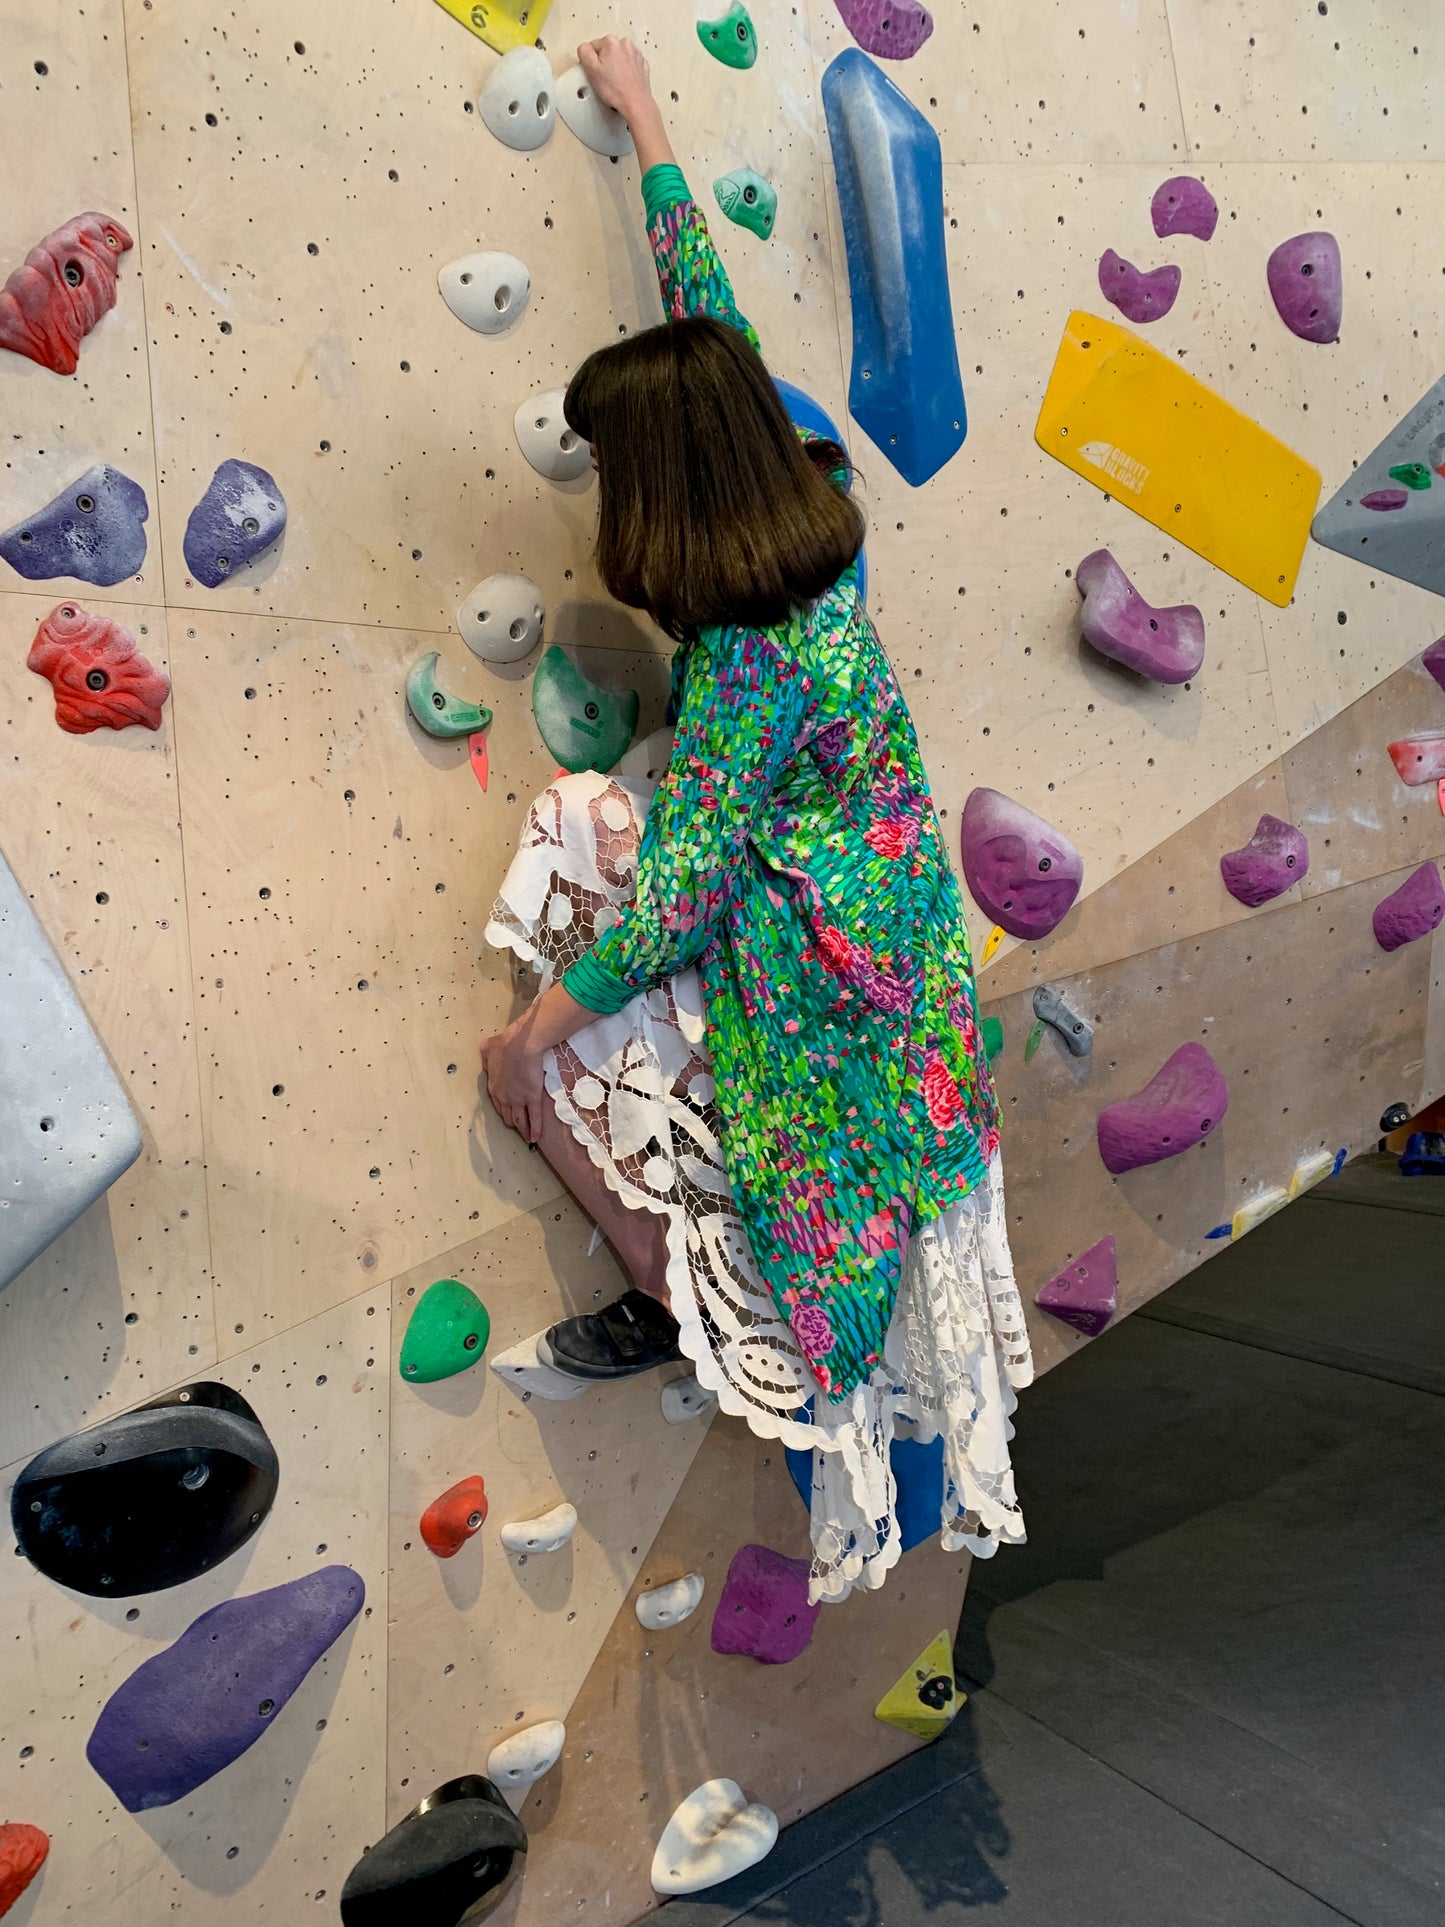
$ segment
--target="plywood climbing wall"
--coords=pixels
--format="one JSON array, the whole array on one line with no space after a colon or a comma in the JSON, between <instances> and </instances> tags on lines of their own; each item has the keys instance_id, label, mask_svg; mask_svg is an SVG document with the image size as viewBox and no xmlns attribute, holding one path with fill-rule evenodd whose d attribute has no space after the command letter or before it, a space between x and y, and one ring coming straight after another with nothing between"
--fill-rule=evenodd
<instances>
[{"instance_id":1,"label":"plywood climbing wall","mask_svg":"<svg viewBox=\"0 0 1445 1927\"><path fill-rule=\"evenodd\" d=\"M15 1557L4 1562L2 1813L52 1835L51 1857L16 1920L332 1918L347 1869L418 1798L533 1721L567 1721L563 1758L525 1800L530 1865L503 1921L629 1921L652 1906L647 1867L664 1819L700 1780L725 1773L789 1821L916 1745L870 1709L961 1604L967 1558L919 1546L880 1594L828 1611L807 1654L775 1673L709 1648L710 1601L738 1544L804 1552L807 1521L775 1449L727 1420L666 1424L653 1380L546 1406L478 1370L427 1388L402 1382L395 1360L417 1294L443 1275L469 1282L491 1309L494 1352L617 1289L618 1269L551 1176L488 1111L475 1044L515 1007L509 968L481 934L529 799L553 770L530 716L531 661L487 669L461 646L453 611L479 577L520 569L544 594L548 633L605 685L639 689L644 732L662 720L667 652L646 623L608 603L591 564L592 486L547 484L517 450L512 413L599 344L659 319L631 161L598 158L562 127L533 155L493 141L473 105L497 56L430 0L89 0L41 9L0 0L2 267L76 213L98 208L132 233L116 305L86 342L73 378L1 353L0 526L20 520L97 462L132 477L150 505L144 564L110 588L0 574L0 842L121 1075L145 1136L141 1160L0 1296L0 1458L12 1477L47 1442L193 1380L219 1378L253 1402L282 1458L277 1505L249 1547L212 1573L129 1605L67 1594ZM1064 829L1085 858L1082 901L1048 940L1002 946L982 982L999 1017L1010 1224L1025 1294L1108 1232L1117 1238L1122 1315L1218 1248L1207 1234L1310 1157L1371 1143L1384 1105L1435 1097L1445 1083L1441 938L1379 952L1372 906L1445 842L1435 790L1398 783L1387 742L1445 725L1445 696L1416 660L1443 622L1430 594L1312 545L1290 606L1274 609L1040 452L1032 428L1066 315L1100 310L1100 252L1185 271L1153 343L1317 466L1331 492L1438 375L1441 24L1427 4L1285 8L1259 0L1080 0L1069 10L959 0L893 77L940 133L950 286L971 429L961 453L917 491L850 425L870 517L871 606L913 705L947 834L975 784L1002 789ZM751 165L779 190L772 239L713 224L770 364L843 420L852 334L844 243L818 83L849 37L834 0L753 0L759 62L735 73L702 49L691 6L554 5L543 38L557 72L580 36L637 32L694 187ZM83 1757L106 1695L209 1606L341 1560L365 1577L367 1609L246 1756L178 1806L126 1815ZM124 624L173 686L159 729L64 735L25 654L40 620L65 596ZM1223 1129L1187 1160L1110 1178L1094 1149L1094 1118L1189 1038L1208 1042L1232 1088ZM1081 643L1074 566L1107 545L1153 602L1198 604L1209 638L1202 674L1170 689L1120 671ZM270 470L290 506L282 543L212 591L186 568L185 522L217 463L234 456ZM1289 335L1268 301L1263 261L1279 239L1321 226L1345 257L1345 325L1329 347ZM511 250L532 273L530 308L505 335L471 334L438 297L437 268L480 247ZM1259 911L1223 891L1217 863L1268 810L1306 832L1309 876ZM404 712L406 670L436 648L447 687L494 710L485 793L458 744L423 737ZM476 1542L442 1566L419 1543L421 1508L470 1472L485 1477L493 1511ZM1222 208L1215 240L1155 239L1148 202L1165 175L1198 171ZM1025 1051L1035 987L1050 982L1097 1024L1093 1057ZM524 1563L496 1530L567 1498L581 1519L566 1551ZM711 1590L685 1628L646 1634L634 1595L693 1569ZM1046 1369L1087 1341L1034 1312L1035 1354Z\"/></svg>"}]
</instances>

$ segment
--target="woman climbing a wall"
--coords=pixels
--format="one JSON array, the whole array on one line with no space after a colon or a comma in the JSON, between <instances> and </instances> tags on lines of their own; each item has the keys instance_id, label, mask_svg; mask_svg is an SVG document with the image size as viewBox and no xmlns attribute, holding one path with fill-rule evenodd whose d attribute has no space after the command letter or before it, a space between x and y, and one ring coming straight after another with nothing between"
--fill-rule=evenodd
<instances>
[{"instance_id":1,"label":"woman climbing a wall","mask_svg":"<svg viewBox=\"0 0 1445 1927\"><path fill-rule=\"evenodd\" d=\"M639 49L611 36L578 49L595 94L628 120L667 322L596 351L570 381L564 412L592 447L599 483L598 570L615 598L647 612L678 645L671 675L675 736L660 784L627 769L557 778L534 803L487 933L537 969L544 988L521 1017L482 1046L493 1105L550 1163L605 1233L634 1286L612 1305L558 1322L537 1344L540 1361L582 1379L616 1379L686 1356L702 1386L764 1436L813 1453L813 1598L880 1586L901 1551L891 1447L895 1439L942 1440L942 1543L983 1554L1024 1537L1007 1451L1015 1389L1032 1376L1028 1340L1008 1250L993 1086L983 1051L965 920L904 698L858 593L863 523L839 446L795 431L672 152Z\"/></svg>"}]
</instances>

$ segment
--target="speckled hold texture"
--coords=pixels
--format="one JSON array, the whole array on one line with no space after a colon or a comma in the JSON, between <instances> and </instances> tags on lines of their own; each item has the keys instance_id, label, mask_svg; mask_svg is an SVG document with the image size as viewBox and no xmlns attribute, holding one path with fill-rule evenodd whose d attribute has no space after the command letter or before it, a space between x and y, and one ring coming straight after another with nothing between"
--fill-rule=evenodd
<instances>
[{"instance_id":1,"label":"speckled hold texture","mask_svg":"<svg viewBox=\"0 0 1445 1927\"><path fill-rule=\"evenodd\" d=\"M0 291L0 348L23 355L59 374L70 376L77 369L80 345L101 318L115 305L120 258L134 245L130 234L115 219L93 212L74 217L34 246Z\"/></svg>"},{"instance_id":2,"label":"speckled hold texture","mask_svg":"<svg viewBox=\"0 0 1445 1927\"><path fill-rule=\"evenodd\" d=\"M113 620L91 613L76 603L62 603L49 613L38 628L27 657L27 667L52 683L57 725L70 734L86 734L101 728L122 729L134 724L157 731L170 690L170 680L141 654L135 636Z\"/></svg>"},{"instance_id":3,"label":"speckled hold texture","mask_svg":"<svg viewBox=\"0 0 1445 1927\"><path fill-rule=\"evenodd\" d=\"M1204 662L1205 630L1201 610L1190 604L1157 609L1144 600L1108 549L1100 549L1083 558L1075 572L1076 585L1083 600L1081 631L1090 645L1102 654L1164 685L1191 680Z\"/></svg>"},{"instance_id":4,"label":"speckled hold texture","mask_svg":"<svg viewBox=\"0 0 1445 1927\"><path fill-rule=\"evenodd\" d=\"M10 1821L0 1824L0 1916L5 1915L35 1879L49 1852L50 1838L39 1828L27 1823Z\"/></svg>"},{"instance_id":5,"label":"speckled hold texture","mask_svg":"<svg viewBox=\"0 0 1445 1927\"><path fill-rule=\"evenodd\" d=\"M1445 692L1445 636L1430 645L1423 653L1420 660L1422 665L1441 688Z\"/></svg>"},{"instance_id":6,"label":"speckled hold texture","mask_svg":"<svg viewBox=\"0 0 1445 1927\"><path fill-rule=\"evenodd\" d=\"M87 1744L87 1759L130 1813L174 1804L228 1766L260 1738L312 1668L363 1608L366 1588L359 1574L344 1565L332 1565L262 1592L227 1600L200 1616L174 1644L146 1660L106 1702Z\"/></svg>"},{"instance_id":7,"label":"speckled hold texture","mask_svg":"<svg viewBox=\"0 0 1445 1927\"><path fill-rule=\"evenodd\" d=\"M1314 343L1334 343L1339 337L1342 315L1343 279L1340 249L1334 236L1325 231L1298 235L1279 244L1270 255L1267 266L1268 287L1282 321L1300 338Z\"/></svg>"},{"instance_id":8,"label":"speckled hold texture","mask_svg":"<svg viewBox=\"0 0 1445 1927\"><path fill-rule=\"evenodd\" d=\"M1384 898L1375 908L1372 919L1374 933L1381 949L1390 952L1434 931L1445 916L1445 891L1436 862L1430 861L1422 865L1396 890Z\"/></svg>"},{"instance_id":9,"label":"speckled hold texture","mask_svg":"<svg viewBox=\"0 0 1445 1927\"><path fill-rule=\"evenodd\" d=\"M850 33L860 46L875 57L900 60L911 57L931 35L934 24L932 13L917 0L836 0L838 10Z\"/></svg>"},{"instance_id":10,"label":"speckled hold texture","mask_svg":"<svg viewBox=\"0 0 1445 1927\"><path fill-rule=\"evenodd\" d=\"M960 826L962 860L967 886L980 908L1009 934L1031 941L1045 936L1061 921L1078 895L1083 873L1082 860L1074 846L1048 823L1022 805L990 788L975 788L967 799Z\"/></svg>"},{"instance_id":11,"label":"speckled hold texture","mask_svg":"<svg viewBox=\"0 0 1445 1927\"><path fill-rule=\"evenodd\" d=\"M1408 786L1416 786L1439 781L1445 774L1445 731L1426 733L1392 742L1387 747L1401 781Z\"/></svg>"},{"instance_id":12,"label":"speckled hold texture","mask_svg":"<svg viewBox=\"0 0 1445 1927\"><path fill-rule=\"evenodd\" d=\"M68 575L105 588L137 573L146 556L148 504L142 487L118 470L98 463L36 513L0 533L0 556L29 581Z\"/></svg>"},{"instance_id":13,"label":"speckled hold texture","mask_svg":"<svg viewBox=\"0 0 1445 1927\"><path fill-rule=\"evenodd\" d=\"M1039 1307L1088 1336L1095 1336L1104 1329L1117 1310L1117 1266L1115 1237L1109 1233L1039 1289L1034 1301Z\"/></svg>"},{"instance_id":14,"label":"speckled hold texture","mask_svg":"<svg viewBox=\"0 0 1445 1927\"><path fill-rule=\"evenodd\" d=\"M791 1558L759 1545L743 1545L731 1562L713 1620L710 1640L715 1653L747 1655L765 1664L785 1664L798 1657L810 1643L821 1604L808 1605L809 1560Z\"/></svg>"},{"instance_id":15,"label":"speckled hold texture","mask_svg":"<svg viewBox=\"0 0 1445 1927\"><path fill-rule=\"evenodd\" d=\"M1225 886L1236 900L1255 908L1277 896L1307 875L1309 862L1307 838L1294 826L1265 812L1247 844L1220 857L1220 869Z\"/></svg>"},{"instance_id":16,"label":"speckled hold texture","mask_svg":"<svg viewBox=\"0 0 1445 1927\"><path fill-rule=\"evenodd\" d=\"M1182 233L1207 241L1211 239L1217 226L1219 210L1213 194L1196 177L1176 176L1167 180L1156 190L1151 202L1151 216L1156 236L1162 237Z\"/></svg>"},{"instance_id":17,"label":"speckled hold texture","mask_svg":"<svg viewBox=\"0 0 1445 1927\"><path fill-rule=\"evenodd\" d=\"M486 1520L488 1508L483 1479L480 1475L471 1475L452 1486L429 1505L421 1517L419 1527L421 1537L431 1552L440 1559L449 1559L455 1556Z\"/></svg>"},{"instance_id":18,"label":"speckled hold texture","mask_svg":"<svg viewBox=\"0 0 1445 1927\"><path fill-rule=\"evenodd\" d=\"M194 580L209 588L215 588L277 541L286 527L286 503L273 477L261 467L232 457L219 464L206 491L189 516L183 543L185 562Z\"/></svg>"},{"instance_id":19,"label":"speckled hold texture","mask_svg":"<svg viewBox=\"0 0 1445 1927\"><path fill-rule=\"evenodd\" d=\"M1114 1175L1180 1155L1210 1134L1228 1109L1228 1083L1207 1049L1193 1040L1179 1047L1139 1094L1104 1108L1097 1120L1097 1142L1104 1165Z\"/></svg>"},{"instance_id":20,"label":"speckled hold texture","mask_svg":"<svg viewBox=\"0 0 1445 1927\"><path fill-rule=\"evenodd\" d=\"M1182 273L1178 265L1166 264L1152 270L1142 270L1110 248L1101 257L1098 270L1099 287L1106 299L1119 309L1131 323L1144 324L1163 318L1172 309L1181 285Z\"/></svg>"},{"instance_id":21,"label":"speckled hold texture","mask_svg":"<svg viewBox=\"0 0 1445 1927\"><path fill-rule=\"evenodd\" d=\"M490 1317L481 1300L464 1283L446 1278L429 1286L419 1299L409 1321L400 1351L399 1368L400 1376L414 1383L432 1383L464 1371L482 1360L490 1333Z\"/></svg>"}]
</instances>

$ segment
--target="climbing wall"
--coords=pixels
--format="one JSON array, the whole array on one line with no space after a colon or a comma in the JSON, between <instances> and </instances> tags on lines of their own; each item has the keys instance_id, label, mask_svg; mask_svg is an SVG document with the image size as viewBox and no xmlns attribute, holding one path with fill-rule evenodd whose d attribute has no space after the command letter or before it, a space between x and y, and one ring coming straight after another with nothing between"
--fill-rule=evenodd
<instances>
[{"instance_id":1,"label":"climbing wall","mask_svg":"<svg viewBox=\"0 0 1445 1927\"><path fill-rule=\"evenodd\" d=\"M6 435L0 525L20 524L100 463L139 484L148 507L143 560L107 585L0 569L0 844L120 1077L144 1141L139 1159L0 1294L0 1455L10 1483L45 1445L202 1380L247 1399L280 1461L272 1509L229 1559L166 1590L122 1599L64 1588L19 1556L4 1561L0 1819L38 1825L53 1843L16 1921L334 1919L348 1870L421 1798L540 1721L567 1723L562 1758L519 1802L531 1849L501 1922L629 1921L649 1910L652 1848L680 1799L723 1774L787 1823L921 1743L872 1709L960 1608L968 1557L920 1544L880 1592L824 1611L808 1649L780 1668L711 1650L711 1610L740 1545L805 1554L808 1521L776 1448L727 1419L667 1421L656 1377L552 1403L481 1368L414 1384L398 1363L412 1311L436 1279L466 1283L490 1311L489 1357L618 1289L618 1269L574 1204L485 1104L475 1044L516 1008L509 966L482 933L529 800L555 769L530 713L534 657L483 665L461 643L453 615L480 577L515 569L541 590L547 631L598 684L640 694L639 736L661 723L668 655L645 621L608 603L591 564L592 481L547 482L518 451L513 413L600 344L660 318L631 159L595 155L562 124L531 154L494 140L474 105L499 56L432 0L89 0L40 9L0 0L2 267L92 208L128 230L115 305L83 342L73 376L0 352ZM847 427L869 513L870 605L913 706L949 843L975 786L996 788L1064 833L1083 859L1080 901L1048 936L998 945L981 973L985 1009L999 1019L1010 1229L1025 1295L1112 1236L1122 1316L1216 1250L1241 1208L1377 1136L1380 1111L1445 1090L1445 937L1380 949L1374 907L1445 849L1437 789L1399 781L1387 745L1445 727L1445 693L1417 659L1445 623L1430 591L1311 542L1288 606L1273 605L1043 452L1033 430L1069 313L1119 318L1099 291L1100 254L1183 271L1170 312L1135 332L1319 471L1326 500L1439 377L1441 20L1428 0L1086 0L1046 10L955 0L914 54L885 68L941 141L942 233L969 428L962 450L916 489L860 426ZM778 190L771 237L713 224L770 364L843 421L854 340L844 231L820 82L871 9L859 0L751 0L759 59L746 70L713 59L680 2L650 13L554 0L541 39L558 74L580 36L637 32L694 189L749 166ZM205 1612L341 1565L364 1581L365 1602L237 1759L172 1803L129 1813L84 1755L104 1703ZM72 603L123 626L171 687L158 724L67 734L26 652L52 609ZM1229 1112L1187 1156L1110 1176L1095 1123L1188 1042L1205 1044L1229 1083ZM1121 668L1081 640L1077 564L1106 547L1153 605L1195 604L1207 637L1201 671L1171 686ZM186 523L219 463L264 468L288 505L281 540L208 589L186 561ZM1301 340L1274 311L1264 265L1279 241L1318 229L1336 236L1344 266L1339 341ZM438 295L438 269L479 249L507 249L531 272L526 314L495 336L466 329ZM1225 891L1218 866L1268 812L1304 832L1308 874L1255 909ZM434 649L446 690L492 709L485 790L462 740L424 735L402 698L411 665ZM433 1498L480 1473L490 1513L454 1560L435 1559L418 1524ZM1150 197L1179 173L1198 174L1221 210L1213 240L1153 232ZM579 1524L558 1552L508 1551L499 1530L570 1500ZM684 1625L645 1629L635 1597L692 1571L707 1589ZM1026 1056L1042 984L1095 1026L1088 1057L1047 1029ZM1036 1360L1046 1370L1089 1339L1030 1306ZM969 906L980 956L993 918Z\"/></svg>"}]
</instances>

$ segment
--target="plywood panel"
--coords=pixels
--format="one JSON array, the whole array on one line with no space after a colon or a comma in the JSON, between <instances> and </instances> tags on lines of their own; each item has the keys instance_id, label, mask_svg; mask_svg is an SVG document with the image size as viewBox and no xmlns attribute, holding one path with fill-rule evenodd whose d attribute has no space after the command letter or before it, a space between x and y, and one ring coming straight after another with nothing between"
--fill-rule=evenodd
<instances>
[{"instance_id":1,"label":"plywood panel","mask_svg":"<svg viewBox=\"0 0 1445 1927\"><path fill-rule=\"evenodd\" d=\"M676 1365L558 1402L520 1395L483 1366L428 1387L392 1378L391 1603L389 1686L388 1799L393 1821L435 1785L463 1771L483 1771L490 1748L521 1727L570 1716L572 1704L707 1433L707 1418L672 1426L661 1416L660 1387L682 1370ZM613 1298L628 1285L605 1245L588 1257L590 1224L572 1202L559 1200L522 1216L395 1282L394 1353L418 1296L437 1276L457 1277L477 1291L492 1316L491 1354L564 1317ZM417 1524L424 1507L456 1481L475 1472L484 1478L490 1511L481 1532L450 1561L438 1561L421 1540ZM565 1498L576 1506L580 1522L570 1545L552 1554L516 1555L500 1545L501 1526L547 1512Z\"/></svg>"},{"instance_id":2,"label":"plywood panel","mask_svg":"<svg viewBox=\"0 0 1445 1927\"><path fill-rule=\"evenodd\" d=\"M145 1146L137 1163L0 1296L0 1449L12 1458L93 1417L139 1398L214 1358L202 1146L171 706L156 734L138 727L74 737L58 729L50 683L23 668L29 641L59 596L0 595L0 622L9 641L10 663L0 698L0 842L115 1064L140 1120ZM165 610L86 596L88 610L123 621L158 668L170 659Z\"/></svg>"},{"instance_id":3,"label":"plywood panel","mask_svg":"<svg viewBox=\"0 0 1445 1927\"><path fill-rule=\"evenodd\" d=\"M350 1864L381 1829L384 1771L385 1496L387 1472L387 1298L378 1290L228 1362L217 1375L251 1401L278 1451L282 1481L272 1513L251 1542L216 1571L174 1589L128 1601L94 1601L59 1589L18 1556L0 1559L4 1619L12 1634L1 1654L8 1813L43 1827L54 1843L33 1900L21 1903L16 1919L113 1918L120 1893L129 1918L155 1920L173 1912L198 1923L264 1916L297 1920L321 1897L331 1909ZM332 1562L355 1566L369 1589L363 1614L308 1676L266 1735L237 1762L180 1803L134 1816L126 1813L85 1759L84 1747L102 1704L139 1664L179 1636L197 1615L225 1599L279 1584Z\"/></svg>"}]
</instances>

